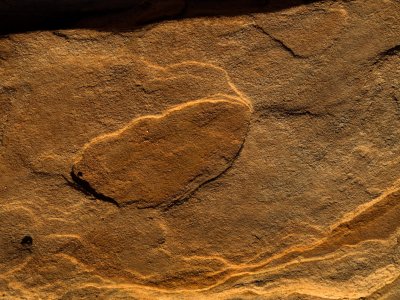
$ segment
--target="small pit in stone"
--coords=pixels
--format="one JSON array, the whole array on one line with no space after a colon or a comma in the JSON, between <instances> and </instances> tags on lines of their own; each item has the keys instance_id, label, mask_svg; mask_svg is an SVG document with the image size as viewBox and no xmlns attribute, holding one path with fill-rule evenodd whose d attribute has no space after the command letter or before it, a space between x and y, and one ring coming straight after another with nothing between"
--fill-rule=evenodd
<instances>
[{"instance_id":1,"label":"small pit in stone","mask_svg":"<svg viewBox=\"0 0 400 300\"><path fill-rule=\"evenodd\" d=\"M21 245L28 247L32 246L33 242L33 238L29 235L25 235L22 239L20 243L21 243Z\"/></svg>"}]
</instances>

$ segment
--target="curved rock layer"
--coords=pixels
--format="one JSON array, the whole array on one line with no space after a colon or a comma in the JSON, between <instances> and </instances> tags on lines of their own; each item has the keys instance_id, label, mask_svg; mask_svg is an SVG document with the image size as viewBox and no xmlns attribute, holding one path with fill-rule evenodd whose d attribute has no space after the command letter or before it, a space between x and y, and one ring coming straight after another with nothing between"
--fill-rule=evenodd
<instances>
[{"instance_id":1,"label":"curved rock layer","mask_svg":"<svg viewBox=\"0 0 400 300\"><path fill-rule=\"evenodd\" d=\"M167 206L187 198L204 183L214 179L231 166L242 146L248 129L250 109L247 104L230 100L213 100L209 99L186 103L168 110L160 115L140 117L116 132L103 136L97 137L84 147L83 152L73 166L73 175L77 182L86 183L93 192L115 202L119 205L126 205L134 203L141 207L155 207L161 205Z\"/></svg>"},{"instance_id":2,"label":"curved rock layer","mask_svg":"<svg viewBox=\"0 0 400 300\"><path fill-rule=\"evenodd\" d=\"M233 7L231 14L164 21L139 27L124 27L136 14L94 16L81 22L89 29L102 23L102 30L79 29L34 31L0 37L0 299L260 299L305 300L336 299L397 300L400 296L400 56L400 3L394 0L354 0L350 1L292 1L292 5L257 4L257 11ZM206 6L212 1L201 1L205 8L198 15L216 14Z\"/></svg>"}]
</instances>

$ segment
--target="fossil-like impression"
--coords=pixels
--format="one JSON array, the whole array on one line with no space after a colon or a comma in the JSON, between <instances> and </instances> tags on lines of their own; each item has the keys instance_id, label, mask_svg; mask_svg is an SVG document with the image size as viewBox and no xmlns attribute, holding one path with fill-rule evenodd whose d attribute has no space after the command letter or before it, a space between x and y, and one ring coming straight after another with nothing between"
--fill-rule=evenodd
<instances>
[{"instance_id":1,"label":"fossil-like impression","mask_svg":"<svg viewBox=\"0 0 400 300\"><path fill-rule=\"evenodd\" d=\"M135 119L123 128L115 132L95 138L86 145L74 163L72 174L76 181L82 184L94 194L116 202L120 206L134 203L139 207L145 207L168 206L187 197L203 184L216 177L229 168L241 149L247 132L250 115L250 107L242 101L228 99L204 99L183 104L172 108L159 115L146 116Z\"/></svg>"}]
</instances>

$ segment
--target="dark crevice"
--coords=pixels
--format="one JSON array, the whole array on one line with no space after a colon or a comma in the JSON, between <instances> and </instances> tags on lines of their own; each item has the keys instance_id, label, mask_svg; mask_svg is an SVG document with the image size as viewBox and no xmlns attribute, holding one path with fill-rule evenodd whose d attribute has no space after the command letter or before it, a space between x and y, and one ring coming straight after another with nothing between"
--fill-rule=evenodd
<instances>
[{"instance_id":1,"label":"dark crevice","mask_svg":"<svg viewBox=\"0 0 400 300\"><path fill-rule=\"evenodd\" d=\"M377 64L382 61L392 56L399 55L400 51L400 45L396 45L396 46L390 48L378 54L378 55L374 62L374 65Z\"/></svg>"},{"instance_id":2,"label":"dark crevice","mask_svg":"<svg viewBox=\"0 0 400 300\"><path fill-rule=\"evenodd\" d=\"M113 5L111 1L108 5L104 0L88 0L80 4L79 1L62 1L48 1L40 0L28 1L18 0L8 7L4 7L3 1L0 1L0 34L16 33L29 31L42 30L50 30L76 28L79 23L87 18L106 18L111 15L118 14L125 11L134 9L138 10L143 9L143 2L149 1L135 0L125 0L115 1L118 3Z\"/></svg>"},{"instance_id":3,"label":"dark crevice","mask_svg":"<svg viewBox=\"0 0 400 300\"><path fill-rule=\"evenodd\" d=\"M279 46L288 53L295 58L306 58L303 56L298 54L281 40L275 37L269 33L261 26L255 23L254 25L253 23L253 27L257 30L271 39Z\"/></svg>"},{"instance_id":4,"label":"dark crevice","mask_svg":"<svg viewBox=\"0 0 400 300\"><path fill-rule=\"evenodd\" d=\"M400 52L400 45L397 45L393 47L386 50L382 52L381 52L379 56L383 57L387 56L391 56L396 55Z\"/></svg>"},{"instance_id":5,"label":"dark crevice","mask_svg":"<svg viewBox=\"0 0 400 300\"><path fill-rule=\"evenodd\" d=\"M78 28L93 29L112 32L131 31L152 23L168 20L177 20L188 18L207 16L232 16L279 11L291 7L317 2L321 2L325 0L283 0L279 1L269 0L222 0L218 1L204 0L118 0L114 1L100 0L60 0L56 1L50 0L21 0L8 3L0 0L0 35L40 30L76 29Z\"/></svg>"},{"instance_id":6,"label":"dark crevice","mask_svg":"<svg viewBox=\"0 0 400 300\"><path fill-rule=\"evenodd\" d=\"M322 115L315 113L308 110L288 110L284 111L278 113L281 115L288 116L303 116L318 117Z\"/></svg>"},{"instance_id":7,"label":"dark crevice","mask_svg":"<svg viewBox=\"0 0 400 300\"><path fill-rule=\"evenodd\" d=\"M269 116L273 116L282 118L291 117L313 117L311 118L321 117L329 115L328 113L320 113L314 112L308 109L294 108L285 108L275 107L271 107L269 108L261 108L258 112L258 116L262 117L263 118Z\"/></svg>"},{"instance_id":8,"label":"dark crevice","mask_svg":"<svg viewBox=\"0 0 400 300\"><path fill-rule=\"evenodd\" d=\"M110 203L114 204L115 206L120 207L119 203L112 198L97 192L87 181L81 178L83 174L79 171L76 175L73 170L69 173L72 179L72 181L67 178L63 176L69 186L83 193L88 196L91 196L96 199Z\"/></svg>"}]
</instances>

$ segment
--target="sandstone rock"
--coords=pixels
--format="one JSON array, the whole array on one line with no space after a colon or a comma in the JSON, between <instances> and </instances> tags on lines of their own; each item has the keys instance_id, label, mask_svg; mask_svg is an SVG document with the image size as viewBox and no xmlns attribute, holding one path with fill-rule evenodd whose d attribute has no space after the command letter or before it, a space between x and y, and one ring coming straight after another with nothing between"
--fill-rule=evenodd
<instances>
[{"instance_id":1,"label":"sandstone rock","mask_svg":"<svg viewBox=\"0 0 400 300\"><path fill-rule=\"evenodd\" d=\"M125 127L113 133L96 138L84 147L83 152L77 160L73 167L73 177L79 183L88 185L89 190L121 205L136 203L141 207L158 206L164 204L170 205L187 197L206 182L214 179L232 165L233 161L241 149L248 127L250 109L245 103L235 102L227 100L217 100L207 99L187 103L173 108L159 115L141 117L132 121Z\"/></svg>"},{"instance_id":2,"label":"sandstone rock","mask_svg":"<svg viewBox=\"0 0 400 300\"><path fill-rule=\"evenodd\" d=\"M163 10L162 3L153 10L130 10L86 16L63 29L52 27L6 35L0 37L0 299L358 299L398 299L400 294L399 194L400 186L400 56L400 3L394 0L353 0L349 1L239 1L229 10L226 1L189 1L184 14L181 6ZM150 22L154 16L158 22L139 25L139 20ZM177 19L162 20L165 12Z\"/></svg>"}]
</instances>

